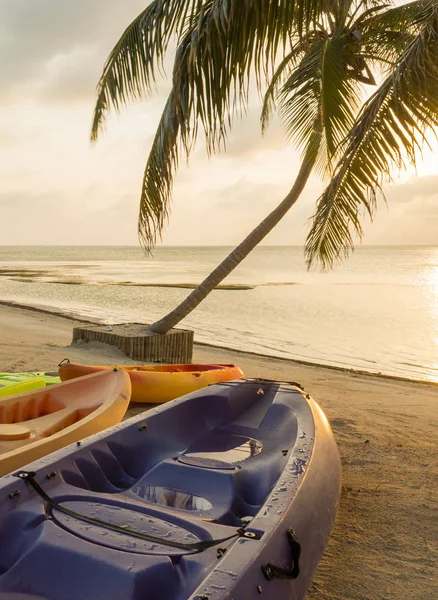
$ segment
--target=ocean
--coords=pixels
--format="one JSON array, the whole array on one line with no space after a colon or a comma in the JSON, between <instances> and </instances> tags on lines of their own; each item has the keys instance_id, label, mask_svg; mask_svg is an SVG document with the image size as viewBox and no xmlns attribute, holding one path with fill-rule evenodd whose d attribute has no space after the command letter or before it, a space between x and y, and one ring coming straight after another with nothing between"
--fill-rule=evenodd
<instances>
[{"instance_id":1,"label":"ocean","mask_svg":"<svg viewBox=\"0 0 438 600\"><path fill-rule=\"evenodd\" d=\"M438 382L438 247L414 246L392 247L359 247L352 257L328 273L306 271L302 247L261 247L256 249L225 281L227 289L215 290L179 327L194 329L196 341L267 355ZM232 249L223 247L158 247L150 258L138 247L4 247L0 248L0 300L14 301L109 323L133 321L151 323L173 308L191 291L183 287L199 283Z\"/></svg>"}]
</instances>

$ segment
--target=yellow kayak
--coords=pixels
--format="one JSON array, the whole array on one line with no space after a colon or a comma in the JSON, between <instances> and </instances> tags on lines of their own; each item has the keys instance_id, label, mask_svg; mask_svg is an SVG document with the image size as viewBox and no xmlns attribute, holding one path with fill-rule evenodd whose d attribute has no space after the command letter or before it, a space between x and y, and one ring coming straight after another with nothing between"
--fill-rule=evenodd
<instances>
[{"instance_id":1,"label":"yellow kayak","mask_svg":"<svg viewBox=\"0 0 438 600\"><path fill-rule=\"evenodd\" d=\"M56 384L46 388L0 399L0 477L71 443L118 423L122 420L130 402L131 386L129 376L123 371L110 370L67 382Z\"/></svg>"},{"instance_id":2,"label":"yellow kayak","mask_svg":"<svg viewBox=\"0 0 438 600\"><path fill-rule=\"evenodd\" d=\"M45 387L45 381L43 377L31 377L25 378L21 375L16 375L12 374L3 374L0 378L0 398L3 398L15 394L31 391Z\"/></svg>"},{"instance_id":3,"label":"yellow kayak","mask_svg":"<svg viewBox=\"0 0 438 600\"><path fill-rule=\"evenodd\" d=\"M128 373L130 377L132 386L131 401L143 403L163 403L205 387L211 384L243 378L244 374L238 366L230 364L159 364L155 365L135 366L117 366L116 368ZM72 363L66 359L59 364L58 372L63 381L93 373L114 368L113 366L92 366Z\"/></svg>"}]
</instances>

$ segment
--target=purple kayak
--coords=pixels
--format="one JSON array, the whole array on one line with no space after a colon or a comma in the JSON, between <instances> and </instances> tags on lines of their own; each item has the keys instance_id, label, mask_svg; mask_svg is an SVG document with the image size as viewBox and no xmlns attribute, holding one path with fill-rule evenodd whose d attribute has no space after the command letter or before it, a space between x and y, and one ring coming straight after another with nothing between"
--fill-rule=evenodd
<instances>
[{"instance_id":1,"label":"purple kayak","mask_svg":"<svg viewBox=\"0 0 438 600\"><path fill-rule=\"evenodd\" d=\"M318 405L294 384L257 380L240 380L210 386L146 412L76 444L56 452L0 479L0 598L41 600L249 600L256 598L275 600L302 600L327 543L339 503L341 471L340 458L329 423Z\"/></svg>"}]
</instances>

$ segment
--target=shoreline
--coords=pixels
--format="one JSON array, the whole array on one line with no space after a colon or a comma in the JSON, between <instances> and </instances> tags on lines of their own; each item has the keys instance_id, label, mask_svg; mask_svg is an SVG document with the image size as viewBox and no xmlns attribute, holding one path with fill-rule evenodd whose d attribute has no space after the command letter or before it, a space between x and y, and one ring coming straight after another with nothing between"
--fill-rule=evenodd
<instances>
[{"instance_id":1,"label":"shoreline","mask_svg":"<svg viewBox=\"0 0 438 600\"><path fill-rule=\"evenodd\" d=\"M300 364L291 360L260 356L213 346L195 344L194 361L210 363L238 363L248 378L256 377L280 381L299 382L324 411L333 430L342 461L342 494L335 525L327 547L306 596L306 600L399 600L406 597L412 600L423 600L438 597L438 540L436 536L438 484L438 465L435 459L438 436L438 395L436 386L393 378L345 371L317 365ZM61 360L67 356L74 362L112 365L134 363L114 347L99 343L71 343L73 322L81 323L78 319L0 303L0 371L53 371ZM143 411L148 407L137 405L129 408L127 418Z\"/></svg>"},{"instance_id":2,"label":"shoreline","mask_svg":"<svg viewBox=\"0 0 438 600\"><path fill-rule=\"evenodd\" d=\"M425 385L438 386L438 381L434 381L425 379L417 379L379 372L375 372L358 369L351 367L343 367L321 363L258 353L253 351L238 349L226 346L217 345L212 343L195 341L193 346L200 346L246 355L267 359L273 359L278 361L322 369L325 369L369 377L386 379ZM102 324L102 320L83 318L58 309L44 308L29 304L24 304L13 301L0 300L0 307L4 306L21 310L26 310L51 316L63 318L70 321L93 325Z\"/></svg>"}]
</instances>

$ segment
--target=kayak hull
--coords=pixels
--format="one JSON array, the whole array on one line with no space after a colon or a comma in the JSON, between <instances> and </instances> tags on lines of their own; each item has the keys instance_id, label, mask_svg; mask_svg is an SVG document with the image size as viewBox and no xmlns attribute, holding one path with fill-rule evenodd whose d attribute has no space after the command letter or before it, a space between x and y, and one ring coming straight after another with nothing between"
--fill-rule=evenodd
<instances>
[{"instance_id":1,"label":"kayak hull","mask_svg":"<svg viewBox=\"0 0 438 600\"><path fill-rule=\"evenodd\" d=\"M244 380L215 385L139 415L83 442L80 447L69 447L0 480L0 526L0 593L27 593L51 600L75 600L85 596L98 600L197 600L208 598L219 600L249 600L261 596L270 600L302 600L330 536L339 500L341 471L339 454L329 425L319 406L291 385L257 380Z\"/></svg>"},{"instance_id":2,"label":"kayak hull","mask_svg":"<svg viewBox=\"0 0 438 600\"><path fill-rule=\"evenodd\" d=\"M191 364L171 365L123 366L116 366L116 368L127 372L130 376L132 388L131 397L131 402L159 404L167 402L215 383L224 382L241 378L245 375L237 365ZM59 365L59 374L62 381L115 367L109 366L92 366L64 362Z\"/></svg>"},{"instance_id":3,"label":"kayak hull","mask_svg":"<svg viewBox=\"0 0 438 600\"><path fill-rule=\"evenodd\" d=\"M128 407L130 398L130 381L128 376L120 371L107 371L69 382L56 384L49 387L0 399L0 475L3 475L66 445L102 430L121 421Z\"/></svg>"}]
</instances>

